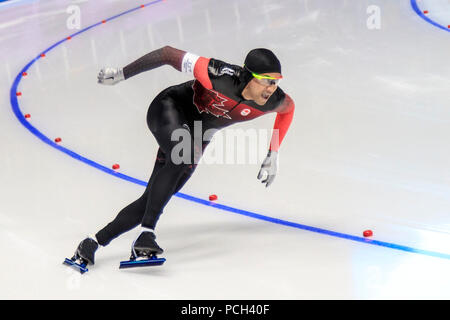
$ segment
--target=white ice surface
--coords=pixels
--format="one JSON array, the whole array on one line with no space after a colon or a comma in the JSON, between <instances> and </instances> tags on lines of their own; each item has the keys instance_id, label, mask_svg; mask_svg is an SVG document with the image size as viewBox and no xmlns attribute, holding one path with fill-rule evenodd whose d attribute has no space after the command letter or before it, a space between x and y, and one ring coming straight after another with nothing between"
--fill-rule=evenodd
<instances>
[{"instance_id":1,"label":"white ice surface","mask_svg":"<svg viewBox=\"0 0 450 320\"><path fill-rule=\"evenodd\" d=\"M259 46L273 49L282 62L284 78L281 87L296 101L296 115L280 150L280 169L273 185L266 189L256 178L260 164L234 165L201 165L181 192L205 199L212 193L219 195L219 203L302 224L358 236L366 229L374 230L373 239L450 255L450 115L449 64L450 34L427 23L411 9L410 0L319 0L247 1L167 0L96 27L55 48L33 65L19 86L21 111L31 114L30 122L50 138L62 137L62 145L105 166L120 163L120 172L144 181L149 178L158 145L144 122L148 105L160 90L190 78L166 66L135 77L113 87L97 85L96 76L101 66L122 66L159 47L166 45L241 65L248 50ZM127 259L136 232L131 231L97 252L96 265L84 276L62 265L63 258L70 257L79 241L111 221L120 209L141 195L145 188L101 172L44 144L21 125L11 110L9 91L16 74L41 51L76 31L67 28L67 8L74 4L80 7L82 28L140 5L143 1L81 1L51 0L18 2L0 7L0 150L1 199L0 204L0 299L399 299L450 299L450 260L361 243L265 222L173 197L157 226L158 243L165 249L166 264L161 267L132 270L118 270L119 261ZM422 1L418 4L430 11L429 17L450 25L449 1ZM274 116L268 115L232 128L272 129ZM367 27L369 5L379 6L381 28L370 31Z\"/></svg>"}]
</instances>

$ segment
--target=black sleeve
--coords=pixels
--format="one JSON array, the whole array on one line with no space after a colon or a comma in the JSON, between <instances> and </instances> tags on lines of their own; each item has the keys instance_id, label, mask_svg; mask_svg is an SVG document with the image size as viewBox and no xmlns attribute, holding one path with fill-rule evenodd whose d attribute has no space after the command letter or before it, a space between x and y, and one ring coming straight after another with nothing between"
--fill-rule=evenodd
<instances>
[{"instance_id":1,"label":"black sleeve","mask_svg":"<svg viewBox=\"0 0 450 320\"><path fill-rule=\"evenodd\" d=\"M123 71L125 79L127 79L142 72L150 70L167 64L170 65L179 71L181 71L181 66L184 55L187 52L180 50L176 49L169 46L166 46L159 49L153 51L145 55L133 62L124 67Z\"/></svg>"}]
</instances>

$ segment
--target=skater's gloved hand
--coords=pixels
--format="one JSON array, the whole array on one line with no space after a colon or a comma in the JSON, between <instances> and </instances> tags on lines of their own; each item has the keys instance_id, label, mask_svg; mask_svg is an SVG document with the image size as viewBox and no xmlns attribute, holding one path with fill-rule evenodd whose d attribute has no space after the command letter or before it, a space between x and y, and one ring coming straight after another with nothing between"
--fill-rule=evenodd
<instances>
[{"instance_id":1,"label":"skater's gloved hand","mask_svg":"<svg viewBox=\"0 0 450 320\"><path fill-rule=\"evenodd\" d=\"M118 68L106 67L101 69L98 75L98 83L106 85L114 85L119 82L125 80L122 68Z\"/></svg>"},{"instance_id":2,"label":"skater's gloved hand","mask_svg":"<svg viewBox=\"0 0 450 320\"><path fill-rule=\"evenodd\" d=\"M275 178L277 171L278 152L274 151L269 151L268 155L267 156L263 162L260 170L257 177L260 181L266 173L267 177L260 182L265 183L267 188L272 183Z\"/></svg>"}]
</instances>

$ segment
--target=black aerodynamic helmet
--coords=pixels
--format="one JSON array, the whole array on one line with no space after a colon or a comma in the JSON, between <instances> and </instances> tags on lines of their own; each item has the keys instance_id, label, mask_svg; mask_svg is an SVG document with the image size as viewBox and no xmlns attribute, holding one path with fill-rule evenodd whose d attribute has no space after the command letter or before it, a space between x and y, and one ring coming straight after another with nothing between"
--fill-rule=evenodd
<instances>
[{"instance_id":1,"label":"black aerodynamic helmet","mask_svg":"<svg viewBox=\"0 0 450 320\"><path fill-rule=\"evenodd\" d=\"M250 51L245 58L244 67L248 70L252 72L260 74L265 73L281 73L281 65L279 60L271 50L263 48L257 48Z\"/></svg>"}]
</instances>

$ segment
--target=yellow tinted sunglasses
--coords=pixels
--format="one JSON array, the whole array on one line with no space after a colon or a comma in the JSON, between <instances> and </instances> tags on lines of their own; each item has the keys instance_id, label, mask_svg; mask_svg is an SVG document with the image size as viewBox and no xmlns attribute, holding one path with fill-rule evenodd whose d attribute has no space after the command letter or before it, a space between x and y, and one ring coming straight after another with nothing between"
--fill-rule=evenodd
<instances>
[{"instance_id":1,"label":"yellow tinted sunglasses","mask_svg":"<svg viewBox=\"0 0 450 320\"><path fill-rule=\"evenodd\" d=\"M254 72L249 69L244 65L245 68L251 73L254 78L258 79L258 82L263 85L266 86L276 85L278 86L280 82L283 77L282 76L278 77L273 77L271 76L258 74Z\"/></svg>"}]
</instances>

